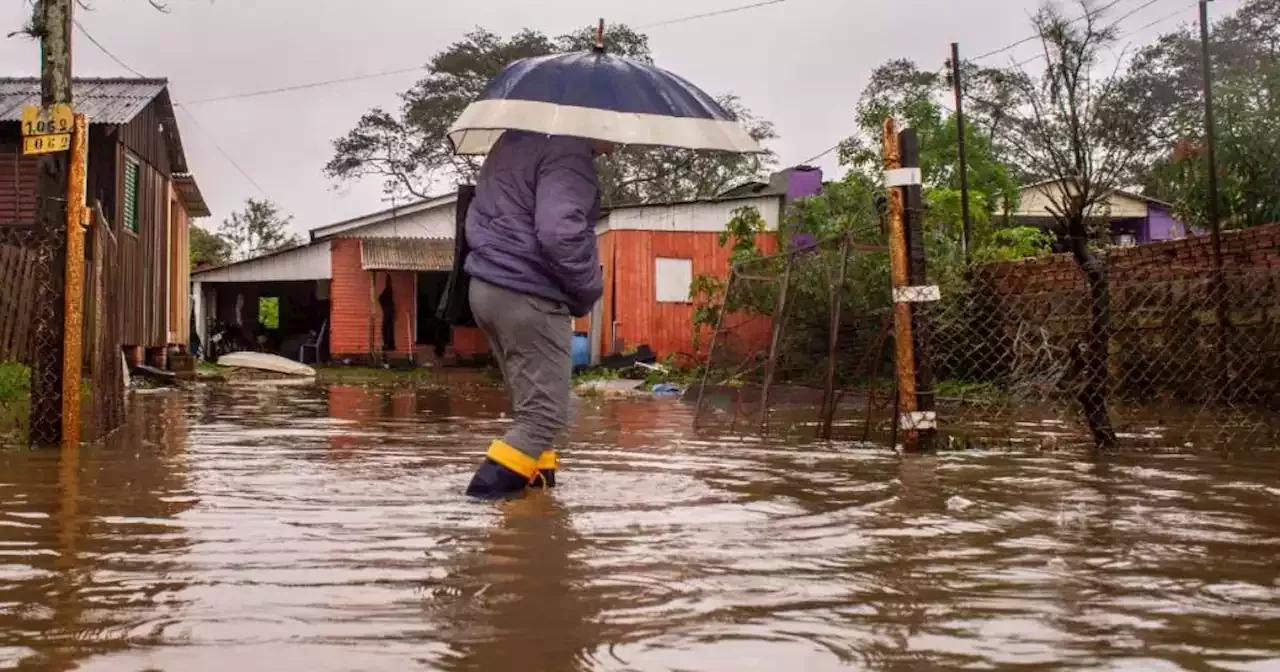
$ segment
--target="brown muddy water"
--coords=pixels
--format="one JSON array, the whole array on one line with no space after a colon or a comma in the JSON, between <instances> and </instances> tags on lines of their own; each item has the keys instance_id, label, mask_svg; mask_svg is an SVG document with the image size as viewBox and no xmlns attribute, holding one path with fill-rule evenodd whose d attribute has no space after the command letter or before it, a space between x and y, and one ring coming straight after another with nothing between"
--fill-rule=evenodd
<instances>
[{"instance_id":1,"label":"brown muddy water","mask_svg":"<svg viewBox=\"0 0 1280 672\"><path fill-rule=\"evenodd\" d=\"M113 671L388 670L857 670L1013 669L1280 670L1280 463L1264 457L1145 454L1096 459L1077 452L960 452L909 458L850 444L770 443L709 428L693 432L689 407L672 400L582 400L558 490L499 505L471 503L460 494L481 450L506 424L501 391L452 381L447 388L414 391L355 387L213 387L135 396L130 425L103 446L84 448L76 459L12 448L0 450L0 669Z\"/></svg>"}]
</instances>

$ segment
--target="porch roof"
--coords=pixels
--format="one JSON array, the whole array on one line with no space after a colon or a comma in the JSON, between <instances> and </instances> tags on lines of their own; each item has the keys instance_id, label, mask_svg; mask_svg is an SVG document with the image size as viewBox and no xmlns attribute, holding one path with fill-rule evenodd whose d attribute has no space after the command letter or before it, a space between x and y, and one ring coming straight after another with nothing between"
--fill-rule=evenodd
<instances>
[{"instance_id":1,"label":"porch roof","mask_svg":"<svg viewBox=\"0 0 1280 672\"><path fill-rule=\"evenodd\" d=\"M363 270L388 271L452 271L454 260L454 241L449 239L402 238L362 238L361 243L361 264Z\"/></svg>"}]
</instances>

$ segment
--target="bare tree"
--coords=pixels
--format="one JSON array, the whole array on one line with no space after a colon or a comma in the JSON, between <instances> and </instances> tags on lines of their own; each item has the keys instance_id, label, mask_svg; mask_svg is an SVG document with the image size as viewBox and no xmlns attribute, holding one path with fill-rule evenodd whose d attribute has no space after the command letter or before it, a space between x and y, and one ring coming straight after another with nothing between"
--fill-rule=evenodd
<instances>
[{"instance_id":1,"label":"bare tree","mask_svg":"<svg viewBox=\"0 0 1280 672\"><path fill-rule=\"evenodd\" d=\"M1106 262L1097 253L1093 244L1106 229L1106 203L1111 195L1144 166L1152 146L1148 123L1123 97L1122 82L1116 71L1102 72L1102 57L1117 38L1115 26L1106 24L1101 10L1090 0L1078 0L1083 12L1079 18L1068 18L1057 4L1044 4L1033 20L1043 51L1043 71L1012 70L1009 77L1015 91L1014 103L999 131L1011 158L1022 174L1045 181L1049 203L1045 209L1087 280L1090 300L1090 324L1087 337L1073 349L1074 367L1079 376L1076 396L1082 406L1096 446L1113 448L1117 441L1108 410L1108 350L1111 330L1110 293Z\"/></svg>"}]
</instances>

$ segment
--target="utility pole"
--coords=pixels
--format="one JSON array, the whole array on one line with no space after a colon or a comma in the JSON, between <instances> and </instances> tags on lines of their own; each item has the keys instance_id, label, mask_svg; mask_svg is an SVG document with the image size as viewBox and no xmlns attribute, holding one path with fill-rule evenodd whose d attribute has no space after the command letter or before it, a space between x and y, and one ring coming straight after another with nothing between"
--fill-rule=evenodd
<instances>
[{"instance_id":1,"label":"utility pole","mask_svg":"<svg viewBox=\"0 0 1280 672\"><path fill-rule=\"evenodd\" d=\"M1207 214L1210 228L1212 255L1211 301L1213 301L1219 352L1225 352L1229 347L1229 325L1226 302L1227 296L1222 257L1219 189L1216 156L1215 121L1213 108L1212 77L1208 7L1209 0L1200 0L1199 5L1205 114L1205 136L1208 185L1208 207ZM1216 383L1216 395L1221 401L1226 399L1230 373L1226 367L1219 367Z\"/></svg>"},{"instance_id":2,"label":"utility pole","mask_svg":"<svg viewBox=\"0 0 1280 672\"><path fill-rule=\"evenodd\" d=\"M62 443L63 358L64 347L66 240L69 159L67 151L43 154L38 162L37 201L34 248L37 252L35 309L33 319L33 350L29 437L32 445L56 446ZM37 0L32 21L34 33L41 40L41 108L47 113L57 105L70 105L72 101L71 40L73 0Z\"/></svg>"},{"instance_id":3,"label":"utility pole","mask_svg":"<svg viewBox=\"0 0 1280 672\"><path fill-rule=\"evenodd\" d=\"M954 92L958 141L959 170L963 224L963 247L966 263L970 261L972 250L972 221L971 217L967 168L966 139L966 126L963 108L963 91L961 75L961 64L958 43L952 42L951 47L951 57L949 63L951 70L951 78Z\"/></svg>"},{"instance_id":4,"label":"utility pole","mask_svg":"<svg viewBox=\"0 0 1280 672\"><path fill-rule=\"evenodd\" d=\"M1208 167L1208 214L1215 269L1221 273L1221 248L1218 182L1216 155L1215 122L1213 108L1212 85L1212 73L1209 34L1208 0L1200 0L1199 4L1205 113L1206 155Z\"/></svg>"}]
</instances>

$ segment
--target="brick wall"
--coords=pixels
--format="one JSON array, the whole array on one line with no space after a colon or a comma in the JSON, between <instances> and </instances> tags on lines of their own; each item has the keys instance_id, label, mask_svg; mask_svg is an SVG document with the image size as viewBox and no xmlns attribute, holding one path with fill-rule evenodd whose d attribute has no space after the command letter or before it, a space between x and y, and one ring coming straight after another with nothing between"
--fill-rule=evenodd
<instances>
[{"instance_id":1,"label":"brick wall","mask_svg":"<svg viewBox=\"0 0 1280 672\"><path fill-rule=\"evenodd\" d=\"M331 351L335 359L365 355L370 351L369 334L371 307L375 312L374 336L377 347L381 350L382 311L371 295L370 272L362 269L360 242L354 238L333 241L331 248L332 279L331 288ZM390 279L396 310L396 354L410 355L414 350L413 337L415 313L415 280L413 272L377 272L377 294L381 293Z\"/></svg>"},{"instance_id":2,"label":"brick wall","mask_svg":"<svg viewBox=\"0 0 1280 672\"><path fill-rule=\"evenodd\" d=\"M1207 390L1206 381L1219 379L1225 370L1237 398L1264 399L1280 393L1280 224L1223 233L1224 301L1218 303L1213 292L1212 244L1208 236L1109 250L1104 256L1109 279L1111 320L1110 358L1111 377L1116 393L1147 402L1167 393L1183 400L1200 400ZM1090 300L1084 276L1070 255L1062 254L1035 259L986 265L976 270L974 292L944 296L934 342L941 377L998 380L1021 373L1034 375L1057 362L1049 362L1031 345L1042 344L1059 354L1084 341L1090 325ZM1230 328L1225 333L1218 328L1219 307Z\"/></svg>"},{"instance_id":3,"label":"brick wall","mask_svg":"<svg viewBox=\"0 0 1280 672\"><path fill-rule=\"evenodd\" d=\"M1178 240L1110 250L1105 256L1111 280L1117 284L1136 282L1162 282L1201 278L1212 269L1212 247L1210 237L1205 235ZM999 295L1011 295L1084 289L1084 277L1070 254L1058 254L1024 261L989 264L980 269L979 276L989 282ZM1224 268L1230 274L1254 271L1280 270L1280 223L1245 230L1224 232L1222 238Z\"/></svg>"},{"instance_id":4,"label":"brick wall","mask_svg":"<svg viewBox=\"0 0 1280 672\"><path fill-rule=\"evenodd\" d=\"M375 343L381 347L381 309L375 302L371 302L370 272L362 269L360 241L356 239L334 240L331 246L332 280L331 287L331 341L330 350L334 359L361 358L369 353L369 325L371 306L376 312ZM413 272L377 272L377 292L381 292L390 277L396 310L396 355L407 355L415 352L414 331L416 320L416 278ZM460 356L471 357L488 353L488 345L482 332L477 329L455 329L453 335L454 349ZM431 348L415 348L420 352Z\"/></svg>"}]
</instances>

